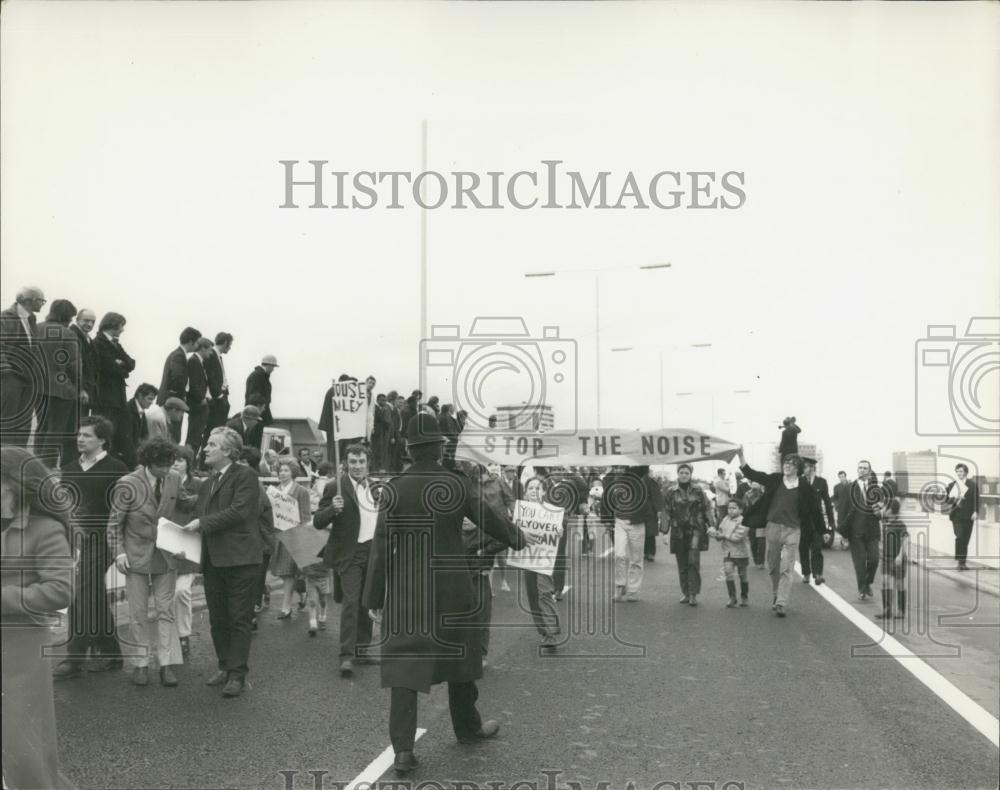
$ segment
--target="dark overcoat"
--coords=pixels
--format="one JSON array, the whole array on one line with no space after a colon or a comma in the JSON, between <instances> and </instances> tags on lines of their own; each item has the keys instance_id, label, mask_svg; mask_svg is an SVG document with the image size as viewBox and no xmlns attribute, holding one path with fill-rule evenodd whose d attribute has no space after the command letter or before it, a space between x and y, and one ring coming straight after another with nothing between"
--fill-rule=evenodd
<instances>
[{"instance_id":1,"label":"dark overcoat","mask_svg":"<svg viewBox=\"0 0 1000 790\"><path fill-rule=\"evenodd\" d=\"M462 520L466 517L490 536L515 549L523 548L527 540L505 515L486 505L473 483L444 469L438 462L418 462L386 485L379 495L380 511L370 558L363 602L368 609L382 610L381 675L382 687L403 687L426 693L436 683L474 681L482 676L482 657L476 613L477 602L463 542Z\"/></svg>"}]
</instances>

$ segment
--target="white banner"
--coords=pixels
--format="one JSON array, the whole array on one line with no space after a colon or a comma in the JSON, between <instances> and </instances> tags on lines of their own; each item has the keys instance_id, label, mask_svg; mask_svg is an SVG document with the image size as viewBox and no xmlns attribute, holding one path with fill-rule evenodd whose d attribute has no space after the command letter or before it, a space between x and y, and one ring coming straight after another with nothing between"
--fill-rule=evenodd
<instances>
[{"instance_id":1,"label":"white banner","mask_svg":"<svg viewBox=\"0 0 1000 790\"><path fill-rule=\"evenodd\" d=\"M539 542L531 544L519 551L508 551L507 565L528 570L547 576L552 576L559 541L563 531L562 525L564 510L544 504L518 500L515 504L513 522L525 533L539 538Z\"/></svg>"},{"instance_id":2,"label":"white banner","mask_svg":"<svg viewBox=\"0 0 1000 790\"><path fill-rule=\"evenodd\" d=\"M367 395L365 383L355 380L333 382L332 404L334 423L334 438L338 440L344 439L365 438L367 431L368 410Z\"/></svg>"},{"instance_id":3,"label":"white banner","mask_svg":"<svg viewBox=\"0 0 1000 790\"><path fill-rule=\"evenodd\" d=\"M280 531L291 529L299 526L302 520L299 511L298 501L294 498L281 492L277 488L269 487L266 492L271 501L275 528Z\"/></svg>"}]
</instances>

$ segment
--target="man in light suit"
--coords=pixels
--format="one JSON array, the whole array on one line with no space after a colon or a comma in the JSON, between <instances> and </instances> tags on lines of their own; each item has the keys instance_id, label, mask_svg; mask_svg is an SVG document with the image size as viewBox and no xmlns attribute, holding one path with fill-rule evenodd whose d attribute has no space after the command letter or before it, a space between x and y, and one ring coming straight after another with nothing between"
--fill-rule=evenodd
<instances>
[{"instance_id":1,"label":"man in light suit","mask_svg":"<svg viewBox=\"0 0 1000 790\"><path fill-rule=\"evenodd\" d=\"M371 664L371 659L364 655L372 640L372 621L361 601L378 513L368 478L369 466L369 450L362 444L350 444L345 452L348 474L340 477L339 482L331 481L325 487L312 523L318 529L332 526L328 542L322 553L323 561L337 572L342 586L343 594L340 628L340 675L347 678L353 674L353 664Z\"/></svg>"},{"instance_id":2,"label":"man in light suit","mask_svg":"<svg viewBox=\"0 0 1000 790\"><path fill-rule=\"evenodd\" d=\"M195 349L196 343L202 336L199 330L192 327L186 327L181 333L179 339L180 345L169 354L165 361L159 390L156 403L162 406L170 396L186 399L188 387L188 357ZM180 430L178 425L177 434L172 434L175 443L181 444Z\"/></svg>"},{"instance_id":3,"label":"man in light suit","mask_svg":"<svg viewBox=\"0 0 1000 790\"><path fill-rule=\"evenodd\" d=\"M132 643L141 650L134 658L133 683L139 686L148 685L149 652L156 651L161 684L166 687L178 686L178 681L171 667L183 663L180 641L173 626L174 614L173 604L176 581L176 558L156 547L158 519L176 520L176 510L191 510L197 500L183 492L180 475L171 468L178 455L176 445L164 438L156 438L141 444L137 453L139 468L118 480L112 500L117 505L111 512L107 533L109 548L119 571L125 575L125 591L129 609ZM155 615L153 638L148 617L149 598L152 593Z\"/></svg>"},{"instance_id":4,"label":"man in light suit","mask_svg":"<svg viewBox=\"0 0 1000 790\"><path fill-rule=\"evenodd\" d=\"M196 510L198 517L182 528L191 531L200 531L202 535L202 564L206 602L208 606L211 632L219 669L206 683L211 686L223 686L223 697L236 697L245 691L257 582L263 555L263 545L259 522L260 516L259 499L261 492L257 475L248 467L238 464L243 445L238 433L222 426L211 433L205 449L205 463L214 473L200 488Z\"/></svg>"}]
</instances>

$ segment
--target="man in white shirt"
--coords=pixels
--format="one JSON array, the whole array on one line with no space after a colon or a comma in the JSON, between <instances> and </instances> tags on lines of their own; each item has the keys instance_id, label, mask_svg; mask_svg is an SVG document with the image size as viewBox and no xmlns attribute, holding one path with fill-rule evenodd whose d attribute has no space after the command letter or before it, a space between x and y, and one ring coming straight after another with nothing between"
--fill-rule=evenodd
<instances>
[{"instance_id":1,"label":"man in white shirt","mask_svg":"<svg viewBox=\"0 0 1000 790\"><path fill-rule=\"evenodd\" d=\"M318 529L332 526L330 538L323 552L324 562L338 573L343 591L340 633L340 675L349 678L353 673L353 665L374 663L365 653L372 641L372 622L362 600L370 552L378 516L378 508L372 495L368 474L370 457L368 449L360 444L352 444L345 449L348 474L326 485L312 524Z\"/></svg>"}]
</instances>

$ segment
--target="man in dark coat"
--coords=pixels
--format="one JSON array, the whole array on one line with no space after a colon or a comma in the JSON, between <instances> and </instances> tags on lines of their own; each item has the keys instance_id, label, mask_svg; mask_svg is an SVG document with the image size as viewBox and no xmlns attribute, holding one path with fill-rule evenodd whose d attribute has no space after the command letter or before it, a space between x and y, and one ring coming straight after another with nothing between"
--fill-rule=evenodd
<instances>
[{"instance_id":1,"label":"man in dark coat","mask_svg":"<svg viewBox=\"0 0 1000 790\"><path fill-rule=\"evenodd\" d=\"M445 404L440 407L441 411L438 417L438 422L441 433L445 440L443 464L446 469L455 469L455 456L460 432L457 419L453 413L454 408L453 404Z\"/></svg>"},{"instance_id":2,"label":"man in dark coat","mask_svg":"<svg viewBox=\"0 0 1000 790\"><path fill-rule=\"evenodd\" d=\"M878 507L885 496L871 472L871 464L866 460L858 461L858 478L849 488L845 513L838 527L841 534L848 538L856 577L859 600L864 601L873 598L872 587L880 560L879 547L881 532Z\"/></svg>"},{"instance_id":3,"label":"man in dark coat","mask_svg":"<svg viewBox=\"0 0 1000 790\"><path fill-rule=\"evenodd\" d=\"M805 477L809 482L816 494L817 502L824 510L828 520L828 528L813 530L811 534L803 532L799 547L800 564L804 583L809 583L811 574L814 578L816 586L825 582L823 575L824 561L822 550L828 530L832 534L834 526L834 516L827 481L816 474L817 460L810 458L802 458L805 470Z\"/></svg>"},{"instance_id":4,"label":"man in dark coat","mask_svg":"<svg viewBox=\"0 0 1000 790\"><path fill-rule=\"evenodd\" d=\"M120 456L122 450L117 438L125 412L127 400L126 381L137 363L125 351L120 342L120 336L124 331L127 322L123 315L113 312L105 313L101 320L98 333L94 340L94 349L97 362L98 380L97 397L91 404L92 412L106 417L113 424L116 437L112 445L113 454Z\"/></svg>"},{"instance_id":5,"label":"man in dark coat","mask_svg":"<svg viewBox=\"0 0 1000 790\"><path fill-rule=\"evenodd\" d=\"M416 764L413 752L417 720L417 692L428 693L433 684L447 682L453 731L461 744L496 736L500 725L494 721L483 722L475 706L478 695L475 681L482 676L482 655L477 630L476 598L466 561L462 530L463 518L467 518L493 538L518 550L527 544L527 538L508 518L485 504L474 489L440 465L443 441L435 418L419 414L407 425L407 448L414 465L391 482L377 524L363 601L377 619L383 616L382 687L391 688L389 733L396 756L394 766L397 773L409 772Z\"/></svg>"},{"instance_id":6,"label":"man in dark coat","mask_svg":"<svg viewBox=\"0 0 1000 790\"><path fill-rule=\"evenodd\" d=\"M693 469L690 464L682 463L677 468L677 483L664 493L664 505L666 520L665 528L669 533L670 552L676 556L681 590L683 594L680 603L696 607L701 588L700 554L708 549L708 528L713 523L706 494L699 485L691 481ZM609 485L605 480L605 495L607 498ZM615 542L617 550L617 536Z\"/></svg>"},{"instance_id":7,"label":"man in dark coat","mask_svg":"<svg viewBox=\"0 0 1000 790\"><path fill-rule=\"evenodd\" d=\"M158 391L157 404L162 406L169 397L185 398L188 387L188 374L187 361L189 356L195 349L197 342L202 336L200 331L192 327L186 327L179 336L180 345L169 354L164 363L160 386Z\"/></svg>"},{"instance_id":8,"label":"man in dark coat","mask_svg":"<svg viewBox=\"0 0 1000 790\"><path fill-rule=\"evenodd\" d=\"M229 417L230 404L229 399L229 388L223 359L223 355L228 354L232 347L233 337L230 333L221 332L216 335L214 345L204 358L203 363L210 398L209 403L209 412L203 442L207 442L207 438L212 429L225 425Z\"/></svg>"},{"instance_id":9,"label":"man in dark coat","mask_svg":"<svg viewBox=\"0 0 1000 790\"><path fill-rule=\"evenodd\" d=\"M784 419L780 428L782 432L779 447L779 467L782 466L782 461L786 455L794 454L798 454L798 435L802 430L796 423L796 418L793 416Z\"/></svg>"},{"instance_id":10,"label":"man in dark coat","mask_svg":"<svg viewBox=\"0 0 1000 790\"><path fill-rule=\"evenodd\" d=\"M849 502L851 484L845 471L842 470L838 472L838 482L834 487L832 495L832 501L834 506L836 518L836 525L839 533L840 531L839 526L843 521L846 515ZM841 537L847 537L841 534Z\"/></svg>"},{"instance_id":11,"label":"man in dark coat","mask_svg":"<svg viewBox=\"0 0 1000 790\"><path fill-rule=\"evenodd\" d=\"M791 575L801 540L810 541L815 533L823 531L822 513L814 490L802 473L804 465L796 454L786 455L782 460L782 473L767 474L754 470L747 464L741 448L739 454L741 472L750 480L763 486L764 494L753 505L744 518L744 524L751 528L759 528L766 525L767 541L767 558L774 596L773 609L778 617L785 617L791 593Z\"/></svg>"},{"instance_id":12,"label":"man in dark coat","mask_svg":"<svg viewBox=\"0 0 1000 790\"><path fill-rule=\"evenodd\" d=\"M29 287L18 292L15 303L9 308L0 312L0 442L26 447L31 432L32 416L42 395L37 382L41 382L43 364L37 349L37 315L46 301L41 289Z\"/></svg>"},{"instance_id":13,"label":"man in dark coat","mask_svg":"<svg viewBox=\"0 0 1000 790\"><path fill-rule=\"evenodd\" d=\"M78 312L74 322L70 327L79 343L80 385L80 391L79 404L81 417L89 415L91 404L96 397L97 387L97 362L92 339L90 334L96 322L96 316L93 310L82 308Z\"/></svg>"},{"instance_id":14,"label":"man in dark coat","mask_svg":"<svg viewBox=\"0 0 1000 790\"><path fill-rule=\"evenodd\" d=\"M42 381L42 399L38 413L39 422L34 444L36 454L53 469L75 457L79 394L79 344L74 334L69 328L69 322L76 313L76 308L69 300L57 299L52 302L46 321L37 325L38 344L44 366L44 377Z\"/></svg>"},{"instance_id":15,"label":"man in dark coat","mask_svg":"<svg viewBox=\"0 0 1000 790\"><path fill-rule=\"evenodd\" d=\"M137 450L140 444L150 436L149 423L146 412L154 403L157 393L156 387L146 382L137 387L133 398L129 400L119 425L115 440L115 444L119 449L118 457L123 461L130 471L135 469L138 463Z\"/></svg>"},{"instance_id":16,"label":"man in dark coat","mask_svg":"<svg viewBox=\"0 0 1000 790\"><path fill-rule=\"evenodd\" d=\"M238 464L243 446L238 434L227 428L218 428L210 435L205 454L205 463L214 472L199 489L196 518L181 528L202 534L202 570L212 638L218 662L218 671L206 683L211 686L223 686L222 694L227 697L239 696L245 688L253 624L254 609L264 545L261 532L259 498L263 495L257 475L249 467Z\"/></svg>"},{"instance_id":17,"label":"man in dark coat","mask_svg":"<svg viewBox=\"0 0 1000 790\"><path fill-rule=\"evenodd\" d=\"M205 360L212 351L212 343L206 338L200 338L196 343L195 350L187 360L188 378L188 386L186 401L189 408L187 434L185 444L193 449L196 456L201 448L209 415L208 383L204 365Z\"/></svg>"},{"instance_id":18,"label":"man in dark coat","mask_svg":"<svg viewBox=\"0 0 1000 790\"><path fill-rule=\"evenodd\" d=\"M263 433L263 427L260 410L257 406L247 405L240 414L228 420L225 427L231 428L239 435L245 446L261 449Z\"/></svg>"},{"instance_id":19,"label":"man in dark coat","mask_svg":"<svg viewBox=\"0 0 1000 790\"><path fill-rule=\"evenodd\" d=\"M279 366L275 356L268 354L263 357L260 365L256 366L247 379L246 386L245 403L258 406L261 411L263 427L269 426L273 421L270 406L272 398L272 385L270 379L272 371Z\"/></svg>"},{"instance_id":20,"label":"man in dark coat","mask_svg":"<svg viewBox=\"0 0 1000 790\"><path fill-rule=\"evenodd\" d=\"M956 480L950 483L946 490L946 501L955 538L955 555L958 570L963 571L968 570L967 562L968 548L974 524L978 516L979 503L977 486L973 481L968 479L968 466L962 462L955 466Z\"/></svg>"}]
</instances>

